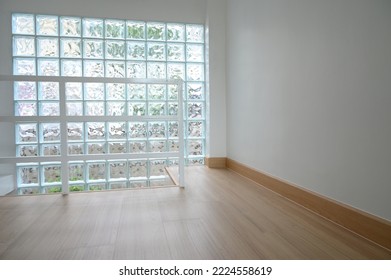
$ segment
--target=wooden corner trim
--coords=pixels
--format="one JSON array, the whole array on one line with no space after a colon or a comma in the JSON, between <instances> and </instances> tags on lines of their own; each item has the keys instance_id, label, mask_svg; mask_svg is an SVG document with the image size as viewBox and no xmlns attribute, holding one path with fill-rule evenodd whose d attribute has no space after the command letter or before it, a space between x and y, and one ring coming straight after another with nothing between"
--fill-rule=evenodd
<instances>
[{"instance_id":1,"label":"wooden corner trim","mask_svg":"<svg viewBox=\"0 0 391 280\"><path fill-rule=\"evenodd\" d=\"M225 168L227 167L226 162L227 162L227 158L225 157L206 157L205 160L205 165L209 167L210 168Z\"/></svg>"},{"instance_id":2,"label":"wooden corner trim","mask_svg":"<svg viewBox=\"0 0 391 280\"><path fill-rule=\"evenodd\" d=\"M243 164L228 158L226 161L227 168L232 170L281 195L322 216L382 246L391 250L391 222L341 203L313 192L304 189L282 180L256 170Z\"/></svg>"}]
</instances>

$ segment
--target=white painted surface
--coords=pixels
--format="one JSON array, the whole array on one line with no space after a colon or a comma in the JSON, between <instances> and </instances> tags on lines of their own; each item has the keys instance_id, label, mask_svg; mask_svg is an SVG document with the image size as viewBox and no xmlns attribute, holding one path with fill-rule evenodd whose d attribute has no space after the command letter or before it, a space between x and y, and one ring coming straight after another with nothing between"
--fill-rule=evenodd
<instances>
[{"instance_id":1,"label":"white painted surface","mask_svg":"<svg viewBox=\"0 0 391 280\"><path fill-rule=\"evenodd\" d=\"M315 0L229 0L227 7L227 65L228 157L275 176L378 216L391 220L391 63L391 2L379 0L333 0L329 1Z\"/></svg>"},{"instance_id":2,"label":"white painted surface","mask_svg":"<svg viewBox=\"0 0 391 280\"><path fill-rule=\"evenodd\" d=\"M0 176L0 196L2 196L6 195L14 190L14 176L12 175L8 175L4 176Z\"/></svg>"}]
</instances>

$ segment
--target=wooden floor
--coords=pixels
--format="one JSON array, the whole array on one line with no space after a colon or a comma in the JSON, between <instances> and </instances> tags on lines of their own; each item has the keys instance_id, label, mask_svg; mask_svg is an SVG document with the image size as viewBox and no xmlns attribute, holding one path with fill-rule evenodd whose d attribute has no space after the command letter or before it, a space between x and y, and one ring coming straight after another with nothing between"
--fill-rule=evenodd
<instances>
[{"instance_id":1,"label":"wooden floor","mask_svg":"<svg viewBox=\"0 0 391 280\"><path fill-rule=\"evenodd\" d=\"M205 167L190 167L186 170L187 178L187 189L176 188L178 187L154 189L72 194L68 196L55 195L20 197L0 197L0 259L391 259L391 252L384 249L312 213L268 190L228 170L209 169Z\"/></svg>"}]
</instances>

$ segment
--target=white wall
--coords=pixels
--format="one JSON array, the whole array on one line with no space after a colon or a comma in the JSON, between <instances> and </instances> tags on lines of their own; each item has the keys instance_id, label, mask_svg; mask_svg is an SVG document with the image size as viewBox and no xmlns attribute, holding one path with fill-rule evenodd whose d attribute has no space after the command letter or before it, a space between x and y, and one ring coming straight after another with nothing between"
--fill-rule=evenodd
<instances>
[{"instance_id":1,"label":"white wall","mask_svg":"<svg viewBox=\"0 0 391 280\"><path fill-rule=\"evenodd\" d=\"M227 121L228 157L248 165L254 168L378 216L391 220L391 38L391 0L228 0L227 11Z\"/></svg>"}]
</instances>

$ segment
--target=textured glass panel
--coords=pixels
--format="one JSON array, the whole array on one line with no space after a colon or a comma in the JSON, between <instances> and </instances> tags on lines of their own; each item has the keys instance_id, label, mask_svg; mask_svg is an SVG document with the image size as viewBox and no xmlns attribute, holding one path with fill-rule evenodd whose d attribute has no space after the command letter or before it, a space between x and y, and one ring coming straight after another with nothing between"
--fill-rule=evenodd
<instances>
[{"instance_id":1,"label":"textured glass panel","mask_svg":"<svg viewBox=\"0 0 391 280\"><path fill-rule=\"evenodd\" d=\"M45 142L50 142L54 141L55 142L59 142L60 140L60 124L58 123L43 123L45 124L41 124L41 133L42 141Z\"/></svg>"},{"instance_id":2,"label":"textured glass panel","mask_svg":"<svg viewBox=\"0 0 391 280\"><path fill-rule=\"evenodd\" d=\"M82 141L84 137L83 127L83 123L77 123L71 122L67 124L67 139L70 141Z\"/></svg>"},{"instance_id":3,"label":"textured glass panel","mask_svg":"<svg viewBox=\"0 0 391 280\"><path fill-rule=\"evenodd\" d=\"M178 126L179 128L178 122L169 122L169 131L168 131L170 139L171 138L177 138L179 134L178 133Z\"/></svg>"},{"instance_id":4,"label":"textured glass panel","mask_svg":"<svg viewBox=\"0 0 391 280\"><path fill-rule=\"evenodd\" d=\"M85 37L102 38L103 36L103 20L99 19L83 19L83 36Z\"/></svg>"},{"instance_id":5,"label":"textured glass panel","mask_svg":"<svg viewBox=\"0 0 391 280\"><path fill-rule=\"evenodd\" d=\"M34 184L38 184L39 180L39 171L38 166L24 166L18 168L18 180L20 184L25 185Z\"/></svg>"},{"instance_id":6,"label":"textured glass panel","mask_svg":"<svg viewBox=\"0 0 391 280\"><path fill-rule=\"evenodd\" d=\"M144 188L148 187L148 185L147 181L131 181L129 184L130 188Z\"/></svg>"},{"instance_id":7,"label":"textured glass panel","mask_svg":"<svg viewBox=\"0 0 391 280\"><path fill-rule=\"evenodd\" d=\"M166 77L166 63L148 63L148 67L147 76L148 78L157 79L165 79Z\"/></svg>"},{"instance_id":8,"label":"textured glass panel","mask_svg":"<svg viewBox=\"0 0 391 280\"><path fill-rule=\"evenodd\" d=\"M103 48L103 41L101 40L84 40L84 58L97 59L103 59L103 53L104 55Z\"/></svg>"},{"instance_id":9,"label":"textured glass panel","mask_svg":"<svg viewBox=\"0 0 391 280\"><path fill-rule=\"evenodd\" d=\"M164 122L150 122L149 125L149 137L152 138L165 138L166 134L166 123Z\"/></svg>"},{"instance_id":10,"label":"textured glass panel","mask_svg":"<svg viewBox=\"0 0 391 280\"><path fill-rule=\"evenodd\" d=\"M187 98L190 100L204 100L204 84L202 83L188 83L187 86Z\"/></svg>"},{"instance_id":11,"label":"textured glass panel","mask_svg":"<svg viewBox=\"0 0 391 280\"><path fill-rule=\"evenodd\" d=\"M36 145L21 145L17 148L19 148L19 153L17 154L21 157L26 157L37 156L38 154L38 146Z\"/></svg>"},{"instance_id":12,"label":"textured glass panel","mask_svg":"<svg viewBox=\"0 0 391 280\"><path fill-rule=\"evenodd\" d=\"M36 102L17 102L16 105L16 115L19 116L36 116L37 114L37 106Z\"/></svg>"},{"instance_id":13,"label":"textured glass panel","mask_svg":"<svg viewBox=\"0 0 391 280\"><path fill-rule=\"evenodd\" d=\"M123 161L119 162L110 162L109 167L110 180L111 179L127 180L127 165L126 161Z\"/></svg>"},{"instance_id":14,"label":"textured glass panel","mask_svg":"<svg viewBox=\"0 0 391 280\"><path fill-rule=\"evenodd\" d=\"M61 61L62 67L62 76L79 77L83 76L82 75L82 60L63 60Z\"/></svg>"},{"instance_id":15,"label":"textured glass panel","mask_svg":"<svg viewBox=\"0 0 391 280\"><path fill-rule=\"evenodd\" d=\"M144 40L145 38L145 24L144 22L140 22L128 21L127 24L127 38L129 39Z\"/></svg>"},{"instance_id":16,"label":"textured glass panel","mask_svg":"<svg viewBox=\"0 0 391 280\"><path fill-rule=\"evenodd\" d=\"M161 103L151 102L150 101L148 111L148 115L152 116L165 115L165 103Z\"/></svg>"},{"instance_id":17,"label":"textured glass panel","mask_svg":"<svg viewBox=\"0 0 391 280\"><path fill-rule=\"evenodd\" d=\"M166 85L162 84L152 84L148 85L148 99L153 100L164 100L166 95Z\"/></svg>"},{"instance_id":18,"label":"textured glass panel","mask_svg":"<svg viewBox=\"0 0 391 280\"><path fill-rule=\"evenodd\" d=\"M23 59L19 58L15 58L14 61L14 67L13 71L14 75L35 75L36 71L36 67L35 60L34 58L30 59L27 58Z\"/></svg>"},{"instance_id":19,"label":"textured glass panel","mask_svg":"<svg viewBox=\"0 0 391 280\"><path fill-rule=\"evenodd\" d=\"M171 100L178 100L178 86L176 85L168 85L168 99Z\"/></svg>"},{"instance_id":20,"label":"textured glass panel","mask_svg":"<svg viewBox=\"0 0 391 280\"><path fill-rule=\"evenodd\" d=\"M82 116L83 114L83 103L81 102L67 102L66 107L68 117L69 116Z\"/></svg>"},{"instance_id":21,"label":"textured glass panel","mask_svg":"<svg viewBox=\"0 0 391 280\"><path fill-rule=\"evenodd\" d=\"M128 84L127 87L128 95L128 99L132 100L133 99L137 100L141 100L145 99L146 95L146 85L144 84Z\"/></svg>"},{"instance_id":22,"label":"textured glass panel","mask_svg":"<svg viewBox=\"0 0 391 280\"><path fill-rule=\"evenodd\" d=\"M34 16L29 14L13 14L12 17L12 28L13 34L19 34L34 35L35 33L35 25Z\"/></svg>"},{"instance_id":23,"label":"textured glass panel","mask_svg":"<svg viewBox=\"0 0 391 280\"><path fill-rule=\"evenodd\" d=\"M69 191L72 192L77 192L84 191L85 189L85 188L84 184L79 184L75 185L70 185L69 187Z\"/></svg>"},{"instance_id":24,"label":"textured glass panel","mask_svg":"<svg viewBox=\"0 0 391 280\"><path fill-rule=\"evenodd\" d=\"M66 17L61 17L60 21L61 27L61 34L62 36L79 37L81 36L81 20L80 18Z\"/></svg>"},{"instance_id":25,"label":"textured glass panel","mask_svg":"<svg viewBox=\"0 0 391 280\"><path fill-rule=\"evenodd\" d=\"M165 170L166 165L166 161L164 160L152 160L149 162L150 170L150 177L154 178L155 177L164 177L166 173Z\"/></svg>"},{"instance_id":26,"label":"textured glass panel","mask_svg":"<svg viewBox=\"0 0 391 280\"><path fill-rule=\"evenodd\" d=\"M120 122L118 123L108 123L109 135L109 139L126 139L126 123L124 122Z\"/></svg>"},{"instance_id":27,"label":"textured glass panel","mask_svg":"<svg viewBox=\"0 0 391 280\"><path fill-rule=\"evenodd\" d=\"M80 144L69 144L68 147L68 154L71 155L77 155L84 154L84 144L78 143Z\"/></svg>"},{"instance_id":28,"label":"textured glass panel","mask_svg":"<svg viewBox=\"0 0 391 280\"><path fill-rule=\"evenodd\" d=\"M134 161L129 161L129 177L132 178L146 178L147 176L147 161L145 160L138 160Z\"/></svg>"},{"instance_id":29,"label":"textured glass panel","mask_svg":"<svg viewBox=\"0 0 391 280\"><path fill-rule=\"evenodd\" d=\"M76 181L84 181L84 163L78 163L72 164L74 163L70 164L69 165L69 181L75 182Z\"/></svg>"},{"instance_id":30,"label":"textured glass panel","mask_svg":"<svg viewBox=\"0 0 391 280\"><path fill-rule=\"evenodd\" d=\"M42 145L41 150L43 156L59 156L61 154L61 150L60 145Z\"/></svg>"},{"instance_id":31,"label":"textured glass panel","mask_svg":"<svg viewBox=\"0 0 391 280\"><path fill-rule=\"evenodd\" d=\"M105 103L103 102L94 102L90 101L92 102L86 102L86 115L89 116L104 116L105 114Z\"/></svg>"},{"instance_id":32,"label":"textured glass panel","mask_svg":"<svg viewBox=\"0 0 391 280\"><path fill-rule=\"evenodd\" d=\"M14 96L15 100L36 100L37 96L36 91L36 83L34 82L14 82Z\"/></svg>"},{"instance_id":33,"label":"textured glass panel","mask_svg":"<svg viewBox=\"0 0 391 280\"><path fill-rule=\"evenodd\" d=\"M202 25L187 25L186 28L186 38L187 42L191 42L202 43L204 42L204 29Z\"/></svg>"},{"instance_id":34,"label":"textured glass panel","mask_svg":"<svg viewBox=\"0 0 391 280\"><path fill-rule=\"evenodd\" d=\"M203 118L203 103L188 103L188 117L194 119L199 118Z\"/></svg>"},{"instance_id":35,"label":"textured glass panel","mask_svg":"<svg viewBox=\"0 0 391 280\"><path fill-rule=\"evenodd\" d=\"M104 62L102 61L91 61L88 60L84 61L84 76L87 77L104 77Z\"/></svg>"},{"instance_id":36,"label":"textured glass panel","mask_svg":"<svg viewBox=\"0 0 391 280\"><path fill-rule=\"evenodd\" d=\"M126 77L125 72L125 62L107 61L106 64L106 77L117 78L122 78Z\"/></svg>"},{"instance_id":37,"label":"textured glass panel","mask_svg":"<svg viewBox=\"0 0 391 280\"><path fill-rule=\"evenodd\" d=\"M45 165L43 168L43 175L44 183L56 183L61 182L61 166L59 165Z\"/></svg>"},{"instance_id":38,"label":"textured glass panel","mask_svg":"<svg viewBox=\"0 0 391 280\"><path fill-rule=\"evenodd\" d=\"M109 184L109 188L112 190L123 189L127 188L127 182L118 182L114 183L111 183Z\"/></svg>"},{"instance_id":39,"label":"textured glass panel","mask_svg":"<svg viewBox=\"0 0 391 280\"><path fill-rule=\"evenodd\" d=\"M106 165L103 161L102 163L88 163L88 176L89 180L105 180L106 176Z\"/></svg>"},{"instance_id":40,"label":"textured glass panel","mask_svg":"<svg viewBox=\"0 0 391 280\"><path fill-rule=\"evenodd\" d=\"M125 31L125 23L124 21L116 20L105 20L105 26L106 34L106 38L113 38L120 39L124 39Z\"/></svg>"},{"instance_id":41,"label":"textured glass panel","mask_svg":"<svg viewBox=\"0 0 391 280\"><path fill-rule=\"evenodd\" d=\"M17 141L20 142L37 142L37 124L35 123L28 123L26 124L18 124L16 125L17 129Z\"/></svg>"},{"instance_id":42,"label":"textured glass panel","mask_svg":"<svg viewBox=\"0 0 391 280\"><path fill-rule=\"evenodd\" d=\"M168 115L175 116L173 115L178 115L178 109L179 111L178 103L168 103Z\"/></svg>"},{"instance_id":43,"label":"textured glass panel","mask_svg":"<svg viewBox=\"0 0 391 280\"><path fill-rule=\"evenodd\" d=\"M88 154L105 154L106 152L106 144L104 143L88 143Z\"/></svg>"},{"instance_id":44,"label":"textured glass panel","mask_svg":"<svg viewBox=\"0 0 391 280\"><path fill-rule=\"evenodd\" d=\"M81 40L79 39L61 39L61 57L74 58L80 58L81 56Z\"/></svg>"},{"instance_id":45,"label":"textured glass panel","mask_svg":"<svg viewBox=\"0 0 391 280\"><path fill-rule=\"evenodd\" d=\"M106 188L106 184L102 183L100 184L89 184L88 186L88 190L93 191L98 191L105 190Z\"/></svg>"},{"instance_id":46,"label":"textured glass panel","mask_svg":"<svg viewBox=\"0 0 391 280\"><path fill-rule=\"evenodd\" d=\"M38 62L38 75L45 76L58 76L59 74L59 61L57 60L43 59L39 59Z\"/></svg>"},{"instance_id":47,"label":"textured glass panel","mask_svg":"<svg viewBox=\"0 0 391 280\"><path fill-rule=\"evenodd\" d=\"M106 84L107 99L110 100L124 100L126 99L125 84L111 83L110 83Z\"/></svg>"},{"instance_id":48,"label":"textured glass panel","mask_svg":"<svg viewBox=\"0 0 391 280\"><path fill-rule=\"evenodd\" d=\"M137 103L129 102L128 105L128 110L129 110L128 114L131 116L144 116L146 113L146 104L144 103Z\"/></svg>"},{"instance_id":49,"label":"textured glass panel","mask_svg":"<svg viewBox=\"0 0 391 280\"><path fill-rule=\"evenodd\" d=\"M36 17L37 21L37 34L40 35L44 35L57 36L58 34L58 17L56 16L41 16L39 15Z\"/></svg>"},{"instance_id":50,"label":"textured glass panel","mask_svg":"<svg viewBox=\"0 0 391 280\"><path fill-rule=\"evenodd\" d=\"M168 79L185 79L185 64L179 63L168 63L167 69L168 75Z\"/></svg>"},{"instance_id":51,"label":"textured glass panel","mask_svg":"<svg viewBox=\"0 0 391 280\"><path fill-rule=\"evenodd\" d=\"M203 153L203 145L202 140L188 140L188 149L187 151L189 155L202 155Z\"/></svg>"},{"instance_id":52,"label":"textured glass panel","mask_svg":"<svg viewBox=\"0 0 391 280\"><path fill-rule=\"evenodd\" d=\"M202 64L187 64L187 80L192 81L204 81L204 65Z\"/></svg>"},{"instance_id":53,"label":"textured glass panel","mask_svg":"<svg viewBox=\"0 0 391 280\"><path fill-rule=\"evenodd\" d=\"M133 60L144 60L146 56L146 52L145 43L131 42L127 42L127 58Z\"/></svg>"},{"instance_id":54,"label":"textured glass panel","mask_svg":"<svg viewBox=\"0 0 391 280\"><path fill-rule=\"evenodd\" d=\"M130 122L129 125L129 137L134 139L135 138L146 138L147 136L147 127L146 123L142 122Z\"/></svg>"},{"instance_id":55,"label":"textured glass panel","mask_svg":"<svg viewBox=\"0 0 391 280\"><path fill-rule=\"evenodd\" d=\"M179 152L179 141L171 140L169 140L168 143L168 150L171 152Z\"/></svg>"},{"instance_id":56,"label":"textured glass panel","mask_svg":"<svg viewBox=\"0 0 391 280\"><path fill-rule=\"evenodd\" d=\"M65 85L65 89L66 99L69 100L82 100L82 83L75 83L71 82L73 83L66 83Z\"/></svg>"},{"instance_id":57,"label":"textured glass panel","mask_svg":"<svg viewBox=\"0 0 391 280\"><path fill-rule=\"evenodd\" d=\"M59 83L57 82L38 82L40 100L59 100Z\"/></svg>"},{"instance_id":58,"label":"textured glass panel","mask_svg":"<svg viewBox=\"0 0 391 280\"><path fill-rule=\"evenodd\" d=\"M201 44L187 44L186 52L187 56L187 61L190 62L203 62L204 60L204 46Z\"/></svg>"},{"instance_id":59,"label":"textured glass panel","mask_svg":"<svg viewBox=\"0 0 391 280\"><path fill-rule=\"evenodd\" d=\"M59 116L60 114L60 107L58 102L41 102L40 105L40 110L39 115L42 116Z\"/></svg>"},{"instance_id":60,"label":"textured glass panel","mask_svg":"<svg viewBox=\"0 0 391 280\"><path fill-rule=\"evenodd\" d=\"M123 41L106 41L106 59L125 59L125 42Z\"/></svg>"},{"instance_id":61,"label":"textured glass panel","mask_svg":"<svg viewBox=\"0 0 391 280\"><path fill-rule=\"evenodd\" d=\"M104 95L105 97L104 90L104 84L102 83L85 83L85 99L88 100L104 100Z\"/></svg>"},{"instance_id":62,"label":"textured glass panel","mask_svg":"<svg viewBox=\"0 0 391 280\"><path fill-rule=\"evenodd\" d=\"M126 143L124 142L110 142L109 145L109 153L113 154L122 153L126 153Z\"/></svg>"},{"instance_id":63,"label":"textured glass panel","mask_svg":"<svg viewBox=\"0 0 391 280\"><path fill-rule=\"evenodd\" d=\"M38 56L41 57L58 57L58 39L52 38L38 38Z\"/></svg>"},{"instance_id":64,"label":"textured glass panel","mask_svg":"<svg viewBox=\"0 0 391 280\"><path fill-rule=\"evenodd\" d=\"M163 61L166 59L166 55L165 44L157 43L148 43L148 60L152 60Z\"/></svg>"},{"instance_id":65,"label":"textured glass panel","mask_svg":"<svg viewBox=\"0 0 391 280\"><path fill-rule=\"evenodd\" d=\"M146 151L146 141L133 141L129 143L129 152L132 153L145 153Z\"/></svg>"},{"instance_id":66,"label":"textured glass panel","mask_svg":"<svg viewBox=\"0 0 391 280\"><path fill-rule=\"evenodd\" d=\"M185 61L185 45L183 44L168 44L167 55L168 56L167 59L169 61L181 61L179 62Z\"/></svg>"},{"instance_id":67,"label":"textured glass panel","mask_svg":"<svg viewBox=\"0 0 391 280\"><path fill-rule=\"evenodd\" d=\"M167 24L167 40L170 41L178 41L183 42L185 39L185 26L181 24Z\"/></svg>"},{"instance_id":68,"label":"textured glass panel","mask_svg":"<svg viewBox=\"0 0 391 280\"><path fill-rule=\"evenodd\" d=\"M13 55L16 56L35 56L35 41L34 37L14 37L13 44Z\"/></svg>"},{"instance_id":69,"label":"textured glass panel","mask_svg":"<svg viewBox=\"0 0 391 280\"><path fill-rule=\"evenodd\" d=\"M107 102L107 114L105 115L112 116L121 116L125 115L126 110L125 109L125 102Z\"/></svg>"},{"instance_id":70,"label":"textured glass panel","mask_svg":"<svg viewBox=\"0 0 391 280\"><path fill-rule=\"evenodd\" d=\"M202 137L203 135L204 127L203 122L199 121L195 121L193 122L188 122L188 136L191 137Z\"/></svg>"},{"instance_id":71,"label":"textured glass panel","mask_svg":"<svg viewBox=\"0 0 391 280\"><path fill-rule=\"evenodd\" d=\"M158 40L160 41L165 40L165 24L163 23L147 23L147 39L150 40Z\"/></svg>"},{"instance_id":72,"label":"textured glass panel","mask_svg":"<svg viewBox=\"0 0 391 280\"><path fill-rule=\"evenodd\" d=\"M152 152L166 152L167 150L166 145L166 141L149 141L149 151Z\"/></svg>"},{"instance_id":73,"label":"textured glass panel","mask_svg":"<svg viewBox=\"0 0 391 280\"><path fill-rule=\"evenodd\" d=\"M128 62L127 65L127 74L128 78L146 78L146 66L144 62L136 63L132 62Z\"/></svg>"},{"instance_id":74,"label":"textured glass panel","mask_svg":"<svg viewBox=\"0 0 391 280\"><path fill-rule=\"evenodd\" d=\"M105 130L105 123L101 122L90 122L92 123L87 123L87 127L88 135L87 134L88 140L104 140L105 138L106 131Z\"/></svg>"}]
</instances>

